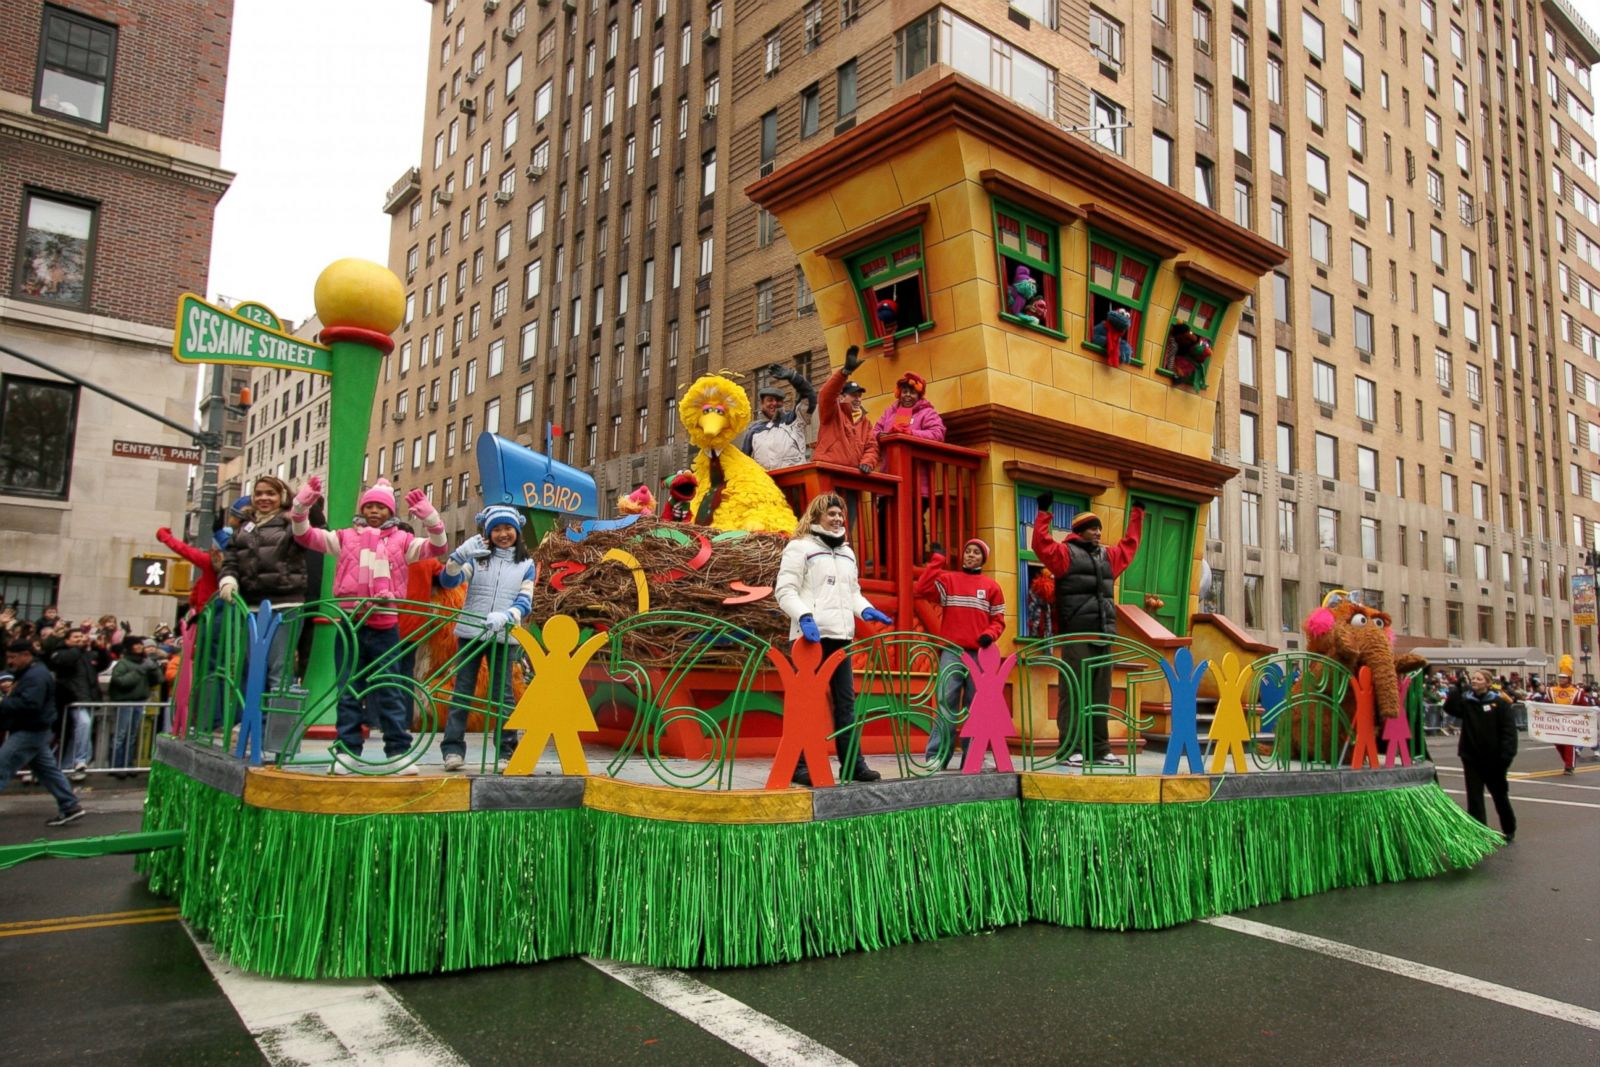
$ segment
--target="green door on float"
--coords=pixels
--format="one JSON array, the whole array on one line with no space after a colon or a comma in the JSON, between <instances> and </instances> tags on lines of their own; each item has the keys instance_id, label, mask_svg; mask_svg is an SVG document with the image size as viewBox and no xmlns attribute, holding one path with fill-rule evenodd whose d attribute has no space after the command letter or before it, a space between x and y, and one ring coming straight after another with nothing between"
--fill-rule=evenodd
<instances>
[{"instance_id":1,"label":"green door on float","mask_svg":"<svg viewBox=\"0 0 1600 1067\"><path fill-rule=\"evenodd\" d=\"M1145 596L1154 593L1165 605L1150 614L1175 635L1181 636L1187 633L1191 568L1193 562L1196 507L1191 504L1144 497L1146 508L1140 546L1133 561L1120 577L1119 602L1143 607Z\"/></svg>"}]
</instances>

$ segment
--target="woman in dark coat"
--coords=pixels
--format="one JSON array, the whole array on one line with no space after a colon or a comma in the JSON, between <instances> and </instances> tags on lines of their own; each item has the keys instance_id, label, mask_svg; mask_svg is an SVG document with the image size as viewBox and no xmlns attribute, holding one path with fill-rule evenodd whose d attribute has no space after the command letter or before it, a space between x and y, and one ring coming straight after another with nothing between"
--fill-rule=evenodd
<instances>
[{"instance_id":1,"label":"woman in dark coat","mask_svg":"<svg viewBox=\"0 0 1600 1067\"><path fill-rule=\"evenodd\" d=\"M1483 792L1486 787L1494 803L1502 832L1508 841L1515 839L1516 821L1509 799L1507 771L1516 754L1518 737L1512 711L1512 701L1505 694L1490 689L1490 677L1487 671L1475 670L1470 673L1467 686L1456 686L1447 697L1444 707L1445 713L1461 722L1458 752L1463 764L1468 813L1487 826Z\"/></svg>"}]
</instances>

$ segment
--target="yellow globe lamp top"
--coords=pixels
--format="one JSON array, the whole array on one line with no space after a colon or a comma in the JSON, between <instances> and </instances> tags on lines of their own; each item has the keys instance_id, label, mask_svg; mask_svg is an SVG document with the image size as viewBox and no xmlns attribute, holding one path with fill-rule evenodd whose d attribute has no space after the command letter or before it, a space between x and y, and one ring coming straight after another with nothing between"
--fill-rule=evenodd
<instances>
[{"instance_id":1,"label":"yellow globe lamp top","mask_svg":"<svg viewBox=\"0 0 1600 1067\"><path fill-rule=\"evenodd\" d=\"M361 258L344 258L331 263L319 276L314 287L314 302L318 316L324 326L350 326L390 334L401 325L404 316L405 298L404 287L396 275L385 266Z\"/></svg>"}]
</instances>

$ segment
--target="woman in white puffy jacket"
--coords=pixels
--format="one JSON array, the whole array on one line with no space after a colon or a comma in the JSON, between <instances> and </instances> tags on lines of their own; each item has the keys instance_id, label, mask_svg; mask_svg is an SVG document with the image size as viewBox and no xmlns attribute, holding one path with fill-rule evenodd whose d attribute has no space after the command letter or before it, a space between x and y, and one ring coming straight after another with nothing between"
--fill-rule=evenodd
<instances>
[{"instance_id":1,"label":"woman in white puffy jacket","mask_svg":"<svg viewBox=\"0 0 1600 1067\"><path fill-rule=\"evenodd\" d=\"M790 637L821 643L823 659L854 639L856 617L890 626L893 620L870 604L861 593L855 554L846 541L846 504L837 494L823 492L809 502L793 538L782 554L775 589L776 602L791 620ZM843 732L854 723L855 694L851 659L845 656L830 679L829 690L833 722L841 752L849 739ZM877 781L882 775L868 767L858 751L854 771L847 776L841 755L840 780ZM798 785L811 785L809 771L802 756L792 780Z\"/></svg>"}]
</instances>

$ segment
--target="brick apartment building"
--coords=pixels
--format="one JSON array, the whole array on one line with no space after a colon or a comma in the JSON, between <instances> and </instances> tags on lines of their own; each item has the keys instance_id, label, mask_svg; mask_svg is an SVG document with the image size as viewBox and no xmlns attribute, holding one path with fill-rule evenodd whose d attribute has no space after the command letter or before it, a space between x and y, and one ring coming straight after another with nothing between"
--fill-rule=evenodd
<instances>
[{"instance_id":1,"label":"brick apartment building","mask_svg":"<svg viewBox=\"0 0 1600 1067\"><path fill-rule=\"evenodd\" d=\"M193 422L196 370L174 362L170 350L175 306L182 291L205 292L214 208L232 179L220 166L219 148L232 13L231 0L148 0L137 5L96 0L56 4L19 0L0 6L0 238L5 245L6 282L0 289L0 331L7 346L96 383L179 422ZM188 445L182 436L106 398L9 356L0 356L0 578L4 599L29 617L52 601L72 620L112 611L141 629L171 617L172 600L141 597L127 589L129 558L152 549L157 526L182 527L188 469L181 466L112 456L113 439Z\"/></svg>"},{"instance_id":2,"label":"brick apartment building","mask_svg":"<svg viewBox=\"0 0 1600 1067\"><path fill-rule=\"evenodd\" d=\"M486 428L542 448L549 425L561 427L554 455L594 472L606 501L639 479L656 484L688 457L672 408L684 384L706 369L732 368L751 385L774 359L823 375L847 339L820 336L810 295L781 230L741 192L753 181L954 69L1060 124L1289 250L1289 264L1253 297L1219 388L1218 459L1242 470L1214 506L1207 536L1213 603L1260 638L1287 646L1328 587L1361 588L1413 639L1593 652L1593 635L1572 632L1568 582L1600 535L1600 221L1590 72L1600 41L1564 1L1376 3L1372 0L1116 0L709 2L698 0L435 0L421 162L390 189L391 262L411 293L408 320L380 383L368 472L434 488L454 534L471 527L474 435Z\"/></svg>"}]
</instances>

